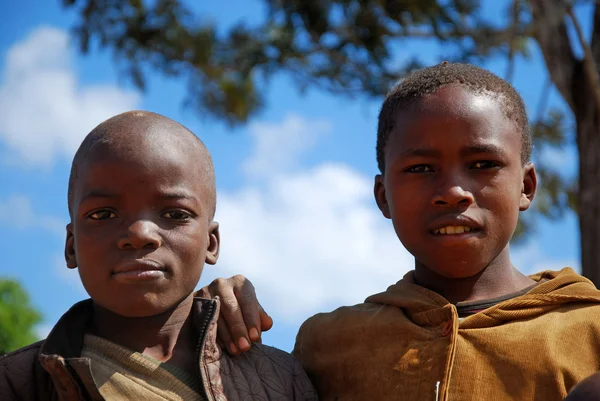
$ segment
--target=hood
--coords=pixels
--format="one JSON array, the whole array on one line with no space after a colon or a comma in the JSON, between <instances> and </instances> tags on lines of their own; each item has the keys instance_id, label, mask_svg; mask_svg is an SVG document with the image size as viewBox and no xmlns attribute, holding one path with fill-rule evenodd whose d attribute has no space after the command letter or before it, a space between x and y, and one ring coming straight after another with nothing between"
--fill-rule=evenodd
<instances>
[{"instance_id":1,"label":"hood","mask_svg":"<svg viewBox=\"0 0 600 401\"><path fill-rule=\"evenodd\" d=\"M530 276L531 279L540 283L524 295L505 301L476 314L465 318L460 324L460 329L480 328L496 326L508 321L532 318L570 303L600 303L600 292L591 281L576 273L570 268L565 268L559 271L546 271ZM429 321L431 317L440 316L448 316L448 309L453 307L448 301L437 293L415 284L413 278L413 272L409 272L397 283L389 287L385 292L373 295L367 298L365 302L385 304L402 308L407 316L420 325L426 324L435 326L439 321Z\"/></svg>"}]
</instances>

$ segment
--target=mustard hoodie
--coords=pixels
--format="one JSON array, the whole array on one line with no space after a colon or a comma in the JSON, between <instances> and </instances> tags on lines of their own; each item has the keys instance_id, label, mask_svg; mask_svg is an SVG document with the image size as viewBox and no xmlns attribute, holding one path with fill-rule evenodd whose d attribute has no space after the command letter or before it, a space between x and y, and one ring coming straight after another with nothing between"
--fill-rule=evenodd
<instances>
[{"instance_id":1,"label":"mustard hoodie","mask_svg":"<svg viewBox=\"0 0 600 401\"><path fill-rule=\"evenodd\" d=\"M588 376L600 370L600 293L592 283L568 267L559 272L547 271L530 277L541 283L525 294L503 302L459 321L456 307L439 295L414 283L411 272L385 292L371 296L363 304L340 308L330 313L315 315L303 324L298 334L294 352L316 387L320 400L488 401L521 400L551 401L563 399L574 385Z\"/></svg>"}]
</instances>

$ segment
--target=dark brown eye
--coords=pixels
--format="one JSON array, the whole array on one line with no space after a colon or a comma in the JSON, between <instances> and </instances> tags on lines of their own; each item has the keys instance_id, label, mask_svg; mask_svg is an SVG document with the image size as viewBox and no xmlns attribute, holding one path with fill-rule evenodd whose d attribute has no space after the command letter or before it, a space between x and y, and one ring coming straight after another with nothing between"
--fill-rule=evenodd
<instances>
[{"instance_id":1,"label":"dark brown eye","mask_svg":"<svg viewBox=\"0 0 600 401\"><path fill-rule=\"evenodd\" d=\"M169 219L180 220L186 220L192 217L189 213L182 211L174 210L176 211L171 211L163 213L161 217Z\"/></svg>"},{"instance_id":2,"label":"dark brown eye","mask_svg":"<svg viewBox=\"0 0 600 401\"><path fill-rule=\"evenodd\" d=\"M408 168L404 171L411 173L423 173L432 171L431 167L427 165L416 165Z\"/></svg>"},{"instance_id":3,"label":"dark brown eye","mask_svg":"<svg viewBox=\"0 0 600 401\"><path fill-rule=\"evenodd\" d=\"M88 217L94 220L105 220L117 217L115 213L109 210L100 210L99 211L95 211L95 212L90 214Z\"/></svg>"},{"instance_id":4,"label":"dark brown eye","mask_svg":"<svg viewBox=\"0 0 600 401\"><path fill-rule=\"evenodd\" d=\"M472 168L477 169L486 169L496 167L498 166L498 164L494 162L490 161L478 161L474 163L473 162Z\"/></svg>"}]
</instances>

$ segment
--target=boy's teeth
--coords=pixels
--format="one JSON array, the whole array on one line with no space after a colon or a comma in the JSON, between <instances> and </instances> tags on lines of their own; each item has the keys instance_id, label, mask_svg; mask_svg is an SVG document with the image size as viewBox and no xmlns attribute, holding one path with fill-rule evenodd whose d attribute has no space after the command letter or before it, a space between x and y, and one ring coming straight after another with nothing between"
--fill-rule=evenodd
<instances>
[{"instance_id":1,"label":"boy's teeth","mask_svg":"<svg viewBox=\"0 0 600 401\"><path fill-rule=\"evenodd\" d=\"M447 226L434 231L434 234L442 234L446 235L455 234L461 234L465 232L470 232L472 228L465 226Z\"/></svg>"}]
</instances>

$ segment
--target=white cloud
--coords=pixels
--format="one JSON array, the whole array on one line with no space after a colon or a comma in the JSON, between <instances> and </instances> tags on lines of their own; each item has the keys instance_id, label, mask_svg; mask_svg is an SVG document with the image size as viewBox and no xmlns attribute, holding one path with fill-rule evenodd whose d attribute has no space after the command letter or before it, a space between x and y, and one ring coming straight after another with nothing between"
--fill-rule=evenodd
<instances>
[{"instance_id":1,"label":"white cloud","mask_svg":"<svg viewBox=\"0 0 600 401\"><path fill-rule=\"evenodd\" d=\"M65 227L66 223L57 218L52 216L36 214L32 207L31 200L25 196L16 194L12 195L5 199L0 199L0 224L17 228L18 229L41 229L56 235L61 236L65 236Z\"/></svg>"},{"instance_id":2,"label":"white cloud","mask_svg":"<svg viewBox=\"0 0 600 401\"><path fill-rule=\"evenodd\" d=\"M12 152L1 156L10 163L28 166L49 166L58 158L70 159L85 135L96 125L112 115L135 108L139 98L136 93L122 90L112 85L81 85L74 71L68 34L64 31L49 27L41 27L30 33L23 41L12 46L6 54L0 90L0 137Z\"/></svg>"},{"instance_id":3,"label":"white cloud","mask_svg":"<svg viewBox=\"0 0 600 401\"><path fill-rule=\"evenodd\" d=\"M294 115L289 115L280 123L252 123L249 128L249 133L255 144L254 152L243 165L245 172L250 175L261 176L268 174L280 174L286 172L295 167L299 156L305 151L311 148L316 143L320 136L329 132L331 128L330 123L323 121L309 122L304 119Z\"/></svg>"},{"instance_id":4,"label":"white cloud","mask_svg":"<svg viewBox=\"0 0 600 401\"><path fill-rule=\"evenodd\" d=\"M395 235L391 223L382 217L372 198L372 179L343 164L321 164L309 169L293 169L294 161L310 146L301 139L314 137L315 133L324 132L328 124L321 122L315 124L291 115L279 124L257 124L251 128L257 147L247 166L261 166L249 169L255 180L235 192L220 192L217 218L222 228L222 253L218 266L206 268L203 282L207 283L216 276L222 277L240 273L246 275L254 284L262 304L274 316L289 323L296 323L314 313L342 305L362 302L366 296L384 290L403 276L414 264L412 257L402 246ZM284 162L288 169L272 171L267 167ZM274 153L283 157L274 162Z\"/></svg>"}]
</instances>

